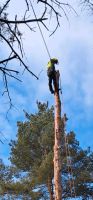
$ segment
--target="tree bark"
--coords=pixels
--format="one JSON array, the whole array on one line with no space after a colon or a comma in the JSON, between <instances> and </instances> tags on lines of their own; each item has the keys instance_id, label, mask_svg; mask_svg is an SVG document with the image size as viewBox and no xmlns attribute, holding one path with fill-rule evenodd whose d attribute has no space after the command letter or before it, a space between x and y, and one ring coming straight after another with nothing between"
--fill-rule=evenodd
<instances>
[{"instance_id":1,"label":"tree bark","mask_svg":"<svg viewBox=\"0 0 93 200\"><path fill-rule=\"evenodd\" d=\"M47 186L48 184L48 189L50 197L50 200L54 200L53 194L53 190L52 179L51 177L48 177L48 181Z\"/></svg>"},{"instance_id":2,"label":"tree bark","mask_svg":"<svg viewBox=\"0 0 93 200\"><path fill-rule=\"evenodd\" d=\"M61 159L60 155L61 139L61 125L60 127L61 123L61 104L60 99L59 92L58 88L59 89L58 85L59 83L59 71L57 71L56 74L56 78L55 93L55 137L54 152L54 192L55 200L62 200L62 187L61 172Z\"/></svg>"}]
</instances>

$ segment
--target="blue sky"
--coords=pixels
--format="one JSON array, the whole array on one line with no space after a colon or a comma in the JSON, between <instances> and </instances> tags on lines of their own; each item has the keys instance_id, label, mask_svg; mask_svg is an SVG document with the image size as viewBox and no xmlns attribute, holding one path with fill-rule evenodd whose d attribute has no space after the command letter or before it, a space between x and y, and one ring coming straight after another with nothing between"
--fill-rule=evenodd
<instances>
[{"instance_id":1,"label":"blue sky","mask_svg":"<svg viewBox=\"0 0 93 200\"><path fill-rule=\"evenodd\" d=\"M89 145L93 149L93 136L92 132L93 128L93 91L92 87L93 75L93 24L92 22L93 18L89 15L89 11L81 11L81 7L76 4L74 0L74 7L76 8L78 15L74 13L68 12L69 22L63 16L60 20L60 27L55 34L51 37L49 37L49 33L43 28L42 28L44 35L46 41L51 55L51 57L57 57L59 60L59 64L56 68L60 70L62 86L63 93L61 97L62 103L62 113L66 113L69 119L67 126L67 131L73 130L76 134L77 139L79 140L80 144L83 148L87 148ZM1 132L0 134L0 138L4 141L4 145L0 143L0 158L4 158L3 159L5 163L9 163L8 159L10 150L9 147L8 142L16 137L17 129L16 125L17 121L25 120L23 109L30 113L37 112L36 103L37 100L44 102L48 101L50 106L54 104L54 98L49 91L48 86L46 71L46 66L49 59L43 42L40 34L38 28L36 28L36 32L32 32L26 31L24 26L20 27L20 28L24 34L23 39L26 56L25 61L31 68L34 73L38 75L42 71L38 81L27 72L22 75L22 84L14 80L9 80L9 87L12 101L15 106L9 113L8 116L9 122L6 118L6 114L8 107L8 100L6 96L2 96L3 86L1 76L0 80L0 130L4 135L7 139L7 142L3 137ZM22 11L24 7L21 0L20 1L16 0L16 4L13 8L14 1L12 0L9 9L11 12L9 16L13 18L16 11L22 16ZM3 49L0 58L4 58L9 49ZM16 62L10 64L10 66L14 65L17 70L19 67ZM55 24L50 24L51 30ZM35 23L33 26L37 26ZM22 69L20 76L21 78Z\"/></svg>"}]
</instances>

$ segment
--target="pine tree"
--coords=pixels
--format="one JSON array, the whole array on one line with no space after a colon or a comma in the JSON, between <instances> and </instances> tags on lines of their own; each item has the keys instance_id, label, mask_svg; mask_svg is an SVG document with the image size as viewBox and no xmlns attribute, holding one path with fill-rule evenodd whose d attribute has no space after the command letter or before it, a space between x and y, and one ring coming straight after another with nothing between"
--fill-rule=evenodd
<instances>
[{"instance_id":1,"label":"pine tree","mask_svg":"<svg viewBox=\"0 0 93 200\"><path fill-rule=\"evenodd\" d=\"M54 110L52 106L49 110L46 104L44 104L38 103L38 113L34 115L26 116L29 120L23 123L19 122L17 123L18 127L18 136L17 134L18 140L16 141L12 141L11 144L12 145L11 150L11 158L12 163L16 165L19 169L29 173L29 176L31 176L31 185L37 187L35 186L41 185L41 188L44 188L45 185L50 194L51 200L53 199L53 193L52 189L53 187L52 183L53 173L53 156L54 132Z\"/></svg>"},{"instance_id":2,"label":"pine tree","mask_svg":"<svg viewBox=\"0 0 93 200\"><path fill-rule=\"evenodd\" d=\"M13 165L14 165L19 169L27 173L27 180L29 191L30 189L29 196L33 190L35 196L34 188L38 193L38 200L41 196L43 200L43 195L47 196L47 199L54 200L53 194L53 190L54 186L53 181L53 176L54 172L53 165L54 165L53 160L54 133L54 111L53 107L48 108L47 104L38 103L38 112L34 114L29 115L28 116L26 112L26 121L17 123L18 128L17 141L11 141L11 155L10 159ZM91 199L93 195L93 190L92 186L93 182L93 168L92 170L93 162L93 153L88 151L89 150L84 150L79 146L79 142L76 140L74 132L67 133L66 142L64 136L64 130L62 132L62 138L63 138L61 147L60 148L60 156L62 159L62 186L63 190L62 191L63 199L65 199L72 196L72 199L75 195L78 197L82 196L85 200L90 198ZM70 154L66 155L66 150L65 146L67 146L67 152L69 149ZM63 130L63 117L62 120L62 130ZM70 173L72 169L73 173ZM73 180L74 182L74 188L73 185ZM72 189L72 195L71 192L71 187Z\"/></svg>"}]
</instances>

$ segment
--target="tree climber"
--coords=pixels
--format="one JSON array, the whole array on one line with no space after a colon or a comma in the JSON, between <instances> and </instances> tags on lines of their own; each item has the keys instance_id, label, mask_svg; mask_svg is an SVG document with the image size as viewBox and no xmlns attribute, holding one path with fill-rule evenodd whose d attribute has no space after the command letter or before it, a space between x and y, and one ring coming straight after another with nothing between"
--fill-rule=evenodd
<instances>
[{"instance_id":1,"label":"tree climber","mask_svg":"<svg viewBox=\"0 0 93 200\"><path fill-rule=\"evenodd\" d=\"M47 84L49 84L49 88L52 94L54 93L54 90L52 86L52 81L55 87L56 85L56 77L55 64L58 64L58 59L54 58L53 58L51 59L50 60L47 65L47 74L49 79L49 83Z\"/></svg>"}]
</instances>

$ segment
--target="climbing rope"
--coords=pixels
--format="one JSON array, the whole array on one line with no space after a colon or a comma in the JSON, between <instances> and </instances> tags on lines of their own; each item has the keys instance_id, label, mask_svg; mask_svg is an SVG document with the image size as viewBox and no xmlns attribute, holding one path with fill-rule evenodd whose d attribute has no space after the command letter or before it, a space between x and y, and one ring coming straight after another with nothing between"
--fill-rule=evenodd
<instances>
[{"instance_id":1,"label":"climbing rope","mask_svg":"<svg viewBox=\"0 0 93 200\"><path fill-rule=\"evenodd\" d=\"M37 22L37 24L42 37L44 44L48 54L49 58L51 59L50 53L48 49L48 47L45 40L44 36L38 21ZM37 18L33 5L31 1L32 0L28 0L30 1L30 4L32 8L32 10L36 20L37 20Z\"/></svg>"}]
</instances>

